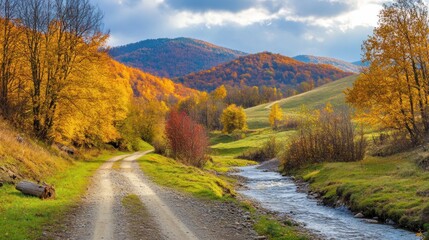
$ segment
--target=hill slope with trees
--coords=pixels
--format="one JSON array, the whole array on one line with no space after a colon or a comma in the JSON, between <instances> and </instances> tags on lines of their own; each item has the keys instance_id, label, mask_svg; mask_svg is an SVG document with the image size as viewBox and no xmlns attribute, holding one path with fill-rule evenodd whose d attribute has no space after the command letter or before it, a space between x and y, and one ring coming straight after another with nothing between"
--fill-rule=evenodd
<instances>
[{"instance_id":1,"label":"hill slope with trees","mask_svg":"<svg viewBox=\"0 0 429 240\"><path fill-rule=\"evenodd\" d=\"M312 89L317 86L348 76L352 75L352 73L345 72L329 65L315 64L308 64L277 54L266 52L245 56L224 64L196 73L192 73L186 76L174 79L175 81L183 84L188 87L201 90L212 90L222 85L238 86L242 85L251 86L264 86L281 88L283 92L292 91L304 92Z\"/></svg>"},{"instance_id":2,"label":"hill slope with trees","mask_svg":"<svg viewBox=\"0 0 429 240\"><path fill-rule=\"evenodd\" d=\"M199 40L187 38L182 38L170 39L165 38L161 39L156 39L146 40L122 46L112 48L109 52L112 57L118 61L132 67L138 68L146 72L163 77L176 77L183 76L192 72L196 72L207 69L222 63L228 62L241 56L247 55L246 53L221 47L210 43Z\"/></svg>"},{"instance_id":3,"label":"hill slope with trees","mask_svg":"<svg viewBox=\"0 0 429 240\"><path fill-rule=\"evenodd\" d=\"M198 94L199 91L185 87L181 84L174 83L171 79L159 77L153 75L149 73L144 72L138 69L126 66L116 61L112 60L110 65L111 67L111 72L115 80L124 80L127 82L129 82L133 92L134 97L143 99L147 101L163 101L167 103L174 103L181 99L182 99L191 95Z\"/></svg>"}]
</instances>

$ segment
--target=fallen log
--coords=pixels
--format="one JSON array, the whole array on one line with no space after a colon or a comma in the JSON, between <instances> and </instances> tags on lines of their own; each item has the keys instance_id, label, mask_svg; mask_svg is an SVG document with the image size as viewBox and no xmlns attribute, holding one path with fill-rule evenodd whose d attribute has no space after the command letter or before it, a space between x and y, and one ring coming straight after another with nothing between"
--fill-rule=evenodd
<instances>
[{"instance_id":1,"label":"fallen log","mask_svg":"<svg viewBox=\"0 0 429 240\"><path fill-rule=\"evenodd\" d=\"M54 187L46 184L40 185L32 182L26 181L21 181L16 185L16 189L24 194L39 197L40 199L44 199L55 198L55 191Z\"/></svg>"}]
</instances>

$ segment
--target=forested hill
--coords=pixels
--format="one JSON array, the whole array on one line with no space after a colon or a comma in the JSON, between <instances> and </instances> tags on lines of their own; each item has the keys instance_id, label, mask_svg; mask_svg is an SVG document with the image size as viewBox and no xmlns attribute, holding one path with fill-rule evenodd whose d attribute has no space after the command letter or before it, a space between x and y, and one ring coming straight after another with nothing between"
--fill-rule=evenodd
<instances>
[{"instance_id":1,"label":"forested hill","mask_svg":"<svg viewBox=\"0 0 429 240\"><path fill-rule=\"evenodd\" d=\"M300 55L293 57L296 60L301 61L306 63L327 64L331 65L340 69L347 72L359 73L360 71L361 65L353 63L351 63L338 59L326 57L322 57L309 55Z\"/></svg>"},{"instance_id":2,"label":"forested hill","mask_svg":"<svg viewBox=\"0 0 429 240\"><path fill-rule=\"evenodd\" d=\"M187 38L182 38L170 39L164 38L162 39L146 40L118 47L112 48L109 53L116 60L129 66L138 68L146 72L163 77L176 77L183 76L190 73L208 69L222 63L228 62L241 56L247 55L246 53L217 46L210 43L199 40Z\"/></svg>"},{"instance_id":3,"label":"forested hill","mask_svg":"<svg viewBox=\"0 0 429 240\"><path fill-rule=\"evenodd\" d=\"M129 67L115 61L111 61L111 73L114 74L115 79L121 80L125 80L129 82L133 91L134 97L142 98L148 101L154 101L175 102L188 96L198 94L199 91L185 87L181 84L174 83L173 81L167 78L158 77L135 68Z\"/></svg>"},{"instance_id":4,"label":"forested hill","mask_svg":"<svg viewBox=\"0 0 429 240\"><path fill-rule=\"evenodd\" d=\"M318 64L310 64L295 60L291 58L280 55L266 52L244 56L230 62L196 73L192 73L183 77L173 79L177 82L182 83L186 86L196 89L203 90L212 90L222 85L229 85L236 86L240 85L255 86L263 86L298 89L301 92L310 90L316 86L348 76L352 75L352 73L342 71L330 65Z\"/></svg>"}]
</instances>

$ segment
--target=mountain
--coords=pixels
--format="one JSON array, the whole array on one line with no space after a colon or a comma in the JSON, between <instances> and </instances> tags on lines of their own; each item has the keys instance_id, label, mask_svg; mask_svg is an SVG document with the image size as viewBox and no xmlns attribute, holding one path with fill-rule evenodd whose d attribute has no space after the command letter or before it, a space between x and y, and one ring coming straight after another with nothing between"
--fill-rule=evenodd
<instances>
[{"instance_id":1,"label":"mountain","mask_svg":"<svg viewBox=\"0 0 429 240\"><path fill-rule=\"evenodd\" d=\"M292 57L296 60L307 63L324 64L328 64L347 72L359 73L360 71L360 65L354 63L350 63L345 61L333 58L308 55L299 55L294 57Z\"/></svg>"},{"instance_id":2,"label":"mountain","mask_svg":"<svg viewBox=\"0 0 429 240\"><path fill-rule=\"evenodd\" d=\"M284 56L267 52L244 56L227 63L211 68L211 69L189 74L183 77L172 79L178 82L183 83L185 86L201 90L212 90L222 85L229 85L236 86L242 84L249 86L260 86L296 88L300 84L304 82L315 85L319 85L351 75L353 74L342 71L330 65L318 64L309 64Z\"/></svg>"},{"instance_id":3,"label":"mountain","mask_svg":"<svg viewBox=\"0 0 429 240\"><path fill-rule=\"evenodd\" d=\"M160 39L146 40L122 46L112 48L109 53L114 59L129 66L134 67L155 75L163 77L176 77L183 76L190 73L208 69L222 63L228 62L241 56L247 55L246 53L217 46L210 43L199 40L187 38L182 38L170 39L164 38Z\"/></svg>"},{"instance_id":4,"label":"mountain","mask_svg":"<svg viewBox=\"0 0 429 240\"><path fill-rule=\"evenodd\" d=\"M364 67L368 67L369 66L369 62L364 62L363 64L363 62L359 60L359 61L352 62L352 64L356 65L357 66Z\"/></svg>"},{"instance_id":5,"label":"mountain","mask_svg":"<svg viewBox=\"0 0 429 240\"><path fill-rule=\"evenodd\" d=\"M116 61L112 60L110 66L110 71L113 76L114 80L127 80L130 84L133 91L134 97L140 97L145 99L148 101L162 101L167 102L176 101L184 98L188 96L198 94L199 91L185 87L181 84L174 83L173 81L167 78L158 77L135 68L129 67Z\"/></svg>"}]
</instances>

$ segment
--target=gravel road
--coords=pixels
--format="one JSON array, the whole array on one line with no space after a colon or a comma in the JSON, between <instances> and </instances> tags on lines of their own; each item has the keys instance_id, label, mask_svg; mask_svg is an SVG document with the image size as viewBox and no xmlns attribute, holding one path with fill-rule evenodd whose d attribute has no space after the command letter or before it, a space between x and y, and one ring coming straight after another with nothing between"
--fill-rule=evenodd
<instances>
[{"instance_id":1,"label":"gravel road","mask_svg":"<svg viewBox=\"0 0 429 240\"><path fill-rule=\"evenodd\" d=\"M93 177L91 186L79 207L69 214L57 231L43 233L45 237L53 239L74 239L78 240L105 239L170 239L187 240L202 239L206 240L237 239L261 239L253 229L250 214L232 202L222 202L197 199L171 189L159 186L150 181L140 169L135 160L148 152L138 152L133 154L116 157L109 160L103 164ZM128 204L126 200L133 196L137 199L138 203Z\"/></svg>"}]
</instances>

